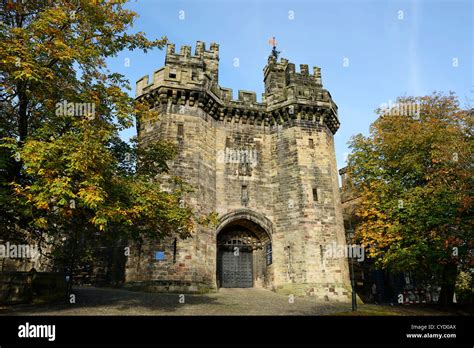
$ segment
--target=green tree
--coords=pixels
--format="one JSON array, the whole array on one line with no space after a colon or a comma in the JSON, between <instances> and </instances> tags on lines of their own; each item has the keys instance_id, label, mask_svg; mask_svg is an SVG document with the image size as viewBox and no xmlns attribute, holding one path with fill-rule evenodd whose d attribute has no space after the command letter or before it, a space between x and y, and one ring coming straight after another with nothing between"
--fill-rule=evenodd
<instances>
[{"instance_id":1,"label":"green tree","mask_svg":"<svg viewBox=\"0 0 474 348\"><path fill-rule=\"evenodd\" d=\"M148 105L140 104L128 95L130 85L123 76L107 70L106 59L123 50L163 48L166 38L150 41L141 33L128 33L137 14L124 8L125 1L54 0L4 1L0 3L0 108L2 112L0 123L1 151L0 227L3 239L26 237L52 244L50 249L63 251L61 256L73 263L78 255L77 244L100 233L122 234L127 238L159 238L174 233L186 238L192 230L195 218L190 209L180 204L180 200L190 189L178 178L163 176L167 169L166 162L173 157L175 150L171 144L158 142L144 148L134 143L128 144L120 140L118 135L120 131L133 125L134 118L156 117Z\"/></svg>"},{"instance_id":2,"label":"green tree","mask_svg":"<svg viewBox=\"0 0 474 348\"><path fill-rule=\"evenodd\" d=\"M437 281L441 286L440 302L447 304L452 301L456 276L459 270L468 268L470 263L470 250L473 246L472 191L472 117L467 110L461 110L456 95L435 94L430 96L414 98L410 97L398 98L396 108L377 110L378 118L371 126L369 136L357 135L351 139L352 153L349 158L349 174L360 196L361 203L356 214L359 220L356 230L356 236L367 249L368 256L375 259L377 266L395 271L413 272L419 276Z\"/></svg>"}]
</instances>

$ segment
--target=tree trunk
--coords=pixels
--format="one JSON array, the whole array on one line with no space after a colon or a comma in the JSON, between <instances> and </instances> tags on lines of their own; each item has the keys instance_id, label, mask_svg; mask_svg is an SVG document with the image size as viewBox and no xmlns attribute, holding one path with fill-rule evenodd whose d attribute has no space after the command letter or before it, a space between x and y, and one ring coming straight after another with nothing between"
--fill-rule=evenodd
<instances>
[{"instance_id":1,"label":"tree trunk","mask_svg":"<svg viewBox=\"0 0 474 348\"><path fill-rule=\"evenodd\" d=\"M19 147L22 148L27 138L28 134L28 101L26 93L26 88L24 83L21 82L17 84L18 104L17 124L17 128L19 139ZM12 169L9 175L9 180L19 182L21 181L22 167L22 160L21 158L17 161L12 162Z\"/></svg>"},{"instance_id":2,"label":"tree trunk","mask_svg":"<svg viewBox=\"0 0 474 348\"><path fill-rule=\"evenodd\" d=\"M28 135L28 115L27 111L28 105L28 101L26 93L26 87L23 83L19 83L17 87L18 98L19 102L18 115L18 131L20 142L22 145L26 139Z\"/></svg>"},{"instance_id":3,"label":"tree trunk","mask_svg":"<svg viewBox=\"0 0 474 348\"><path fill-rule=\"evenodd\" d=\"M453 305L453 299L455 287L456 278L457 274L457 265L453 263L448 263L450 264L446 264L443 270L441 284L441 289L440 294L438 300L438 304L443 305Z\"/></svg>"},{"instance_id":4,"label":"tree trunk","mask_svg":"<svg viewBox=\"0 0 474 348\"><path fill-rule=\"evenodd\" d=\"M72 236L72 243L70 251L69 266L69 282L67 285L67 300L69 303L69 297L72 292L73 283L74 279L74 270L76 263L76 252L78 241L78 229L74 223L75 222L73 217L71 226Z\"/></svg>"}]
</instances>

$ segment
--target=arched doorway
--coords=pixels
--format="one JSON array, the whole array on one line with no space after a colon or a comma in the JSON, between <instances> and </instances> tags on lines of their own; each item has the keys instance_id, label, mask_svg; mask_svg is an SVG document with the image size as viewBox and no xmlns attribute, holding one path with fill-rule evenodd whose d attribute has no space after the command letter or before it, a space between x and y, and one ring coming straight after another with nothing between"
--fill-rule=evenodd
<instances>
[{"instance_id":1,"label":"arched doorway","mask_svg":"<svg viewBox=\"0 0 474 348\"><path fill-rule=\"evenodd\" d=\"M270 270L272 262L272 251L271 236L256 220L247 214L242 214L235 213L226 219L221 219L222 223L218 229L217 242L217 287L235 288L262 287L267 285L270 281Z\"/></svg>"}]
</instances>

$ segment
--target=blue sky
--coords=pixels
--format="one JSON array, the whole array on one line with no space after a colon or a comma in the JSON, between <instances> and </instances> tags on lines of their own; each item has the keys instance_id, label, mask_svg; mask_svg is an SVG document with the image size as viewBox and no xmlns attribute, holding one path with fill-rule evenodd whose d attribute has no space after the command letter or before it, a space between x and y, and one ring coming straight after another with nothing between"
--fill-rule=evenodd
<instances>
[{"instance_id":1,"label":"blue sky","mask_svg":"<svg viewBox=\"0 0 474 348\"><path fill-rule=\"evenodd\" d=\"M474 106L474 70L473 66L474 6L472 0L378 1L358 0L308 0L304 1L254 0L227 1L223 0L172 0L131 0L127 7L137 12L139 16L130 32L144 31L150 39L166 36L178 49L182 45L191 45L193 54L197 40L206 42L207 49L212 41L220 44L219 84L223 87L233 88L235 98L239 89L256 91L259 102L263 91L263 68L271 48L268 41L272 36L276 37L281 55L297 65L321 66L324 87L329 90L339 108L340 128L335 138L338 167L344 167L348 139L358 133L367 134L371 123L375 120L374 110L384 103L393 102L397 96L430 94L434 91L455 91L463 104L470 102ZM140 51L124 52L108 61L111 70L123 73L130 81L134 91L136 80L164 65L164 51L155 50L145 54ZM131 129L122 133L124 139L136 133ZM234 66L235 58L239 59L239 67ZM131 63L127 67L126 58Z\"/></svg>"}]
</instances>

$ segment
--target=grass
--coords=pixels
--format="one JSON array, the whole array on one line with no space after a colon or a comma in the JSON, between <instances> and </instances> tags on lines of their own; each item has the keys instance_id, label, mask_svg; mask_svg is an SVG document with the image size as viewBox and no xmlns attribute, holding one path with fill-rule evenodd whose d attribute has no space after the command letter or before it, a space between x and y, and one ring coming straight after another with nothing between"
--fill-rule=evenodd
<instances>
[{"instance_id":1,"label":"grass","mask_svg":"<svg viewBox=\"0 0 474 348\"><path fill-rule=\"evenodd\" d=\"M358 310L354 312L350 311L338 312L330 314L336 316L433 316L456 315L470 315L467 308L445 308L433 306L421 305L405 305L399 306L367 304L358 304Z\"/></svg>"}]
</instances>

